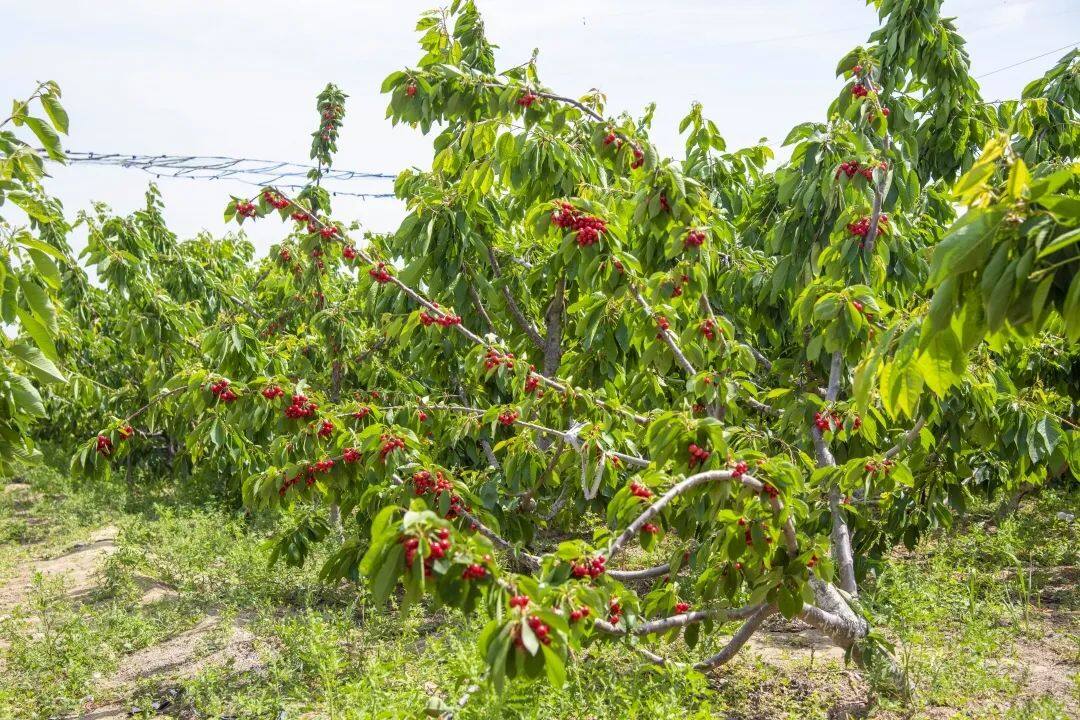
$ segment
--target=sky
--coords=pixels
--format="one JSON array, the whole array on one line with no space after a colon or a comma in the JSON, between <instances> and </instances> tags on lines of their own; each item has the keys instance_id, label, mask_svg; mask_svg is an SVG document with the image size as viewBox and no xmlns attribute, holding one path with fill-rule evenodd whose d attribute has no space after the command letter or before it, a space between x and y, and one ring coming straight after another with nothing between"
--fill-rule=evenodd
<instances>
[{"instance_id":1,"label":"sky","mask_svg":"<svg viewBox=\"0 0 1080 720\"><path fill-rule=\"evenodd\" d=\"M0 0L9 31L0 45L0 101L29 95L38 79L59 81L72 126L64 146L70 150L140 154L217 155L306 162L315 123L314 97L327 82L336 82L349 96L336 168L393 173L410 166L430 167L432 137L385 120L387 98L378 91L385 76L419 59L415 19L438 0L321 0L317 2L187 0L181 3L152 0ZM878 26L876 11L859 0L478 0L500 69L520 64L538 47L541 82L563 95L577 96L597 87L607 94L609 115L626 109L637 116L649 101L657 104L652 137L664 153L679 153L678 123L694 101L700 101L734 150L765 138L777 149L792 125L821 118L842 85L833 75L837 61ZM956 17L978 76L1080 40L1080 5L1073 0L946 0L945 13ZM98 200L125 214L141 206L150 176L138 170L85 165L52 166L48 188L71 215ZM249 195L253 188L234 182L160 179L169 226L182 237L229 231L221 216L230 194ZM405 211L397 200L335 199L335 216L374 231L394 231ZM979 79L986 100L1016 97L1028 81L1049 69L1065 50ZM246 230L258 248L264 249L283 235L277 223L263 221ZM363 192L391 192L391 183L354 183L337 188Z\"/></svg>"}]
</instances>

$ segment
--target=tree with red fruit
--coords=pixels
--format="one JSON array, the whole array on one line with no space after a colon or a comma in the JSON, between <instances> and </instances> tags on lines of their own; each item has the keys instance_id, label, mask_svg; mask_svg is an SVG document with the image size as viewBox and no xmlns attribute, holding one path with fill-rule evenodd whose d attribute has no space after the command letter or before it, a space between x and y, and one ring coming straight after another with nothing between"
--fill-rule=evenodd
<instances>
[{"instance_id":1,"label":"tree with red fruit","mask_svg":"<svg viewBox=\"0 0 1080 720\"><path fill-rule=\"evenodd\" d=\"M254 199L234 199L227 212L240 223L277 217L293 230L263 263L259 286L240 297L250 308L288 310L285 333L252 346L236 341L252 359L224 370L200 357L163 384L152 415L176 413L198 428L189 442L194 462L244 437L243 498L251 509L296 513L296 531L280 539L278 552L290 562L303 562L309 542L327 537L319 502L340 504L347 534L322 571L327 578L364 579L378 605L394 596L406 607L423 599L483 614L489 620L479 639L490 679L543 674L562 683L565 663L590 642L622 639L655 663L684 662L658 655L655 640L679 632L705 672L730 660L769 616L801 617L847 650L860 666L881 669L904 691L908 685L860 592L868 568L897 542L950 522L971 495L1074 472L1080 465L1075 426L1076 379L1056 370L1035 402L1009 385L1034 373L1030 361L1048 343L1075 356L1077 281L1069 280L1077 219L1061 211L1077 200L1077 171L1038 150L1031 171L1015 150L1034 140L1012 106L999 117L977 105L965 55L934 0L906 0L884 14L882 31L840 61L843 84L825 122L796 126L791 161L765 173L763 148L728 153L716 129L694 105L681 128L688 134L685 159L663 159L648 139L649 118L609 117L601 93L565 98L541 83L535 60L501 73L472 2L456 2L447 13L425 14L417 67L391 73L389 118L437 133L430 171L408 170L398 177L396 191L407 204L399 230L391 234L353 237L315 183L294 196L273 186ZM923 143L941 111L963 125L978 118L1001 134L983 148L986 130ZM93 455L89 469L115 461L132 445ZM353 249L348 271L338 271L335 247ZM208 322L205 335L226 347L231 336ZM256 203L251 217L236 212L236 200ZM954 82L958 96L923 90ZM271 384L286 391L272 400L261 392ZM1061 88L1051 82L1038 86L1050 98ZM972 208L959 218L951 199ZM645 563L627 560L638 544Z\"/></svg>"}]
</instances>

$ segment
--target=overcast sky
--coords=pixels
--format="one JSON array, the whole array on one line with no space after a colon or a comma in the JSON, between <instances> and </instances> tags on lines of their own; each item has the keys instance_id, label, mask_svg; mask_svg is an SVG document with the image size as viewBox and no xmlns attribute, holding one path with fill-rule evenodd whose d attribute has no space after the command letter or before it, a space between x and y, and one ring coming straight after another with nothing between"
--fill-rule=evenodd
<instances>
[{"instance_id":1,"label":"overcast sky","mask_svg":"<svg viewBox=\"0 0 1080 720\"><path fill-rule=\"evenodd\" d=\"M328 82L337 83L350 96L336 167L393 173L408 166L429 166L431 138L384 120L386 100L378 91L383 77L419 58L414 25L420 12L437 4L434 0L325 0L315 3L277 1L40 0L3 4L7 29L0 47L0 101L29 94L36 80L58 80L72 121L66 148L79 151L216 155L306 161L314 122L314 95ZM653 135L663 152L678 151L677 124L693 100L701 101L734 149L765 137L776 146L795 123L820 119L840 86L833 74L838 59L877 27L876 11L859 0L478 0L500 68L518 64L539 47L541 80L562 94L578 95L596 87L607 93L611 113L626 109L636 114L651 100L658 104ZM1074 0L951 0L945 4L966 38L977 76L1080 40L1080 5ZM92 166L55 167L49 187L71 214L98 199L125 213L140 205L149 177L140 171ZM222 211L230 193L247 194L252 189L236 183L161 179L170 226L182 236L223 231ZM403 213L397 200L337 199L337 215L379 231L395 229ZM985 99L1016 97L1026 82L1052 66L1064 51L980 79ZM277 223L262 222L249 232L261 248L281 237ZM341 189L390 191L389 183L354 185Z\"/></svg>"}]
</instances>

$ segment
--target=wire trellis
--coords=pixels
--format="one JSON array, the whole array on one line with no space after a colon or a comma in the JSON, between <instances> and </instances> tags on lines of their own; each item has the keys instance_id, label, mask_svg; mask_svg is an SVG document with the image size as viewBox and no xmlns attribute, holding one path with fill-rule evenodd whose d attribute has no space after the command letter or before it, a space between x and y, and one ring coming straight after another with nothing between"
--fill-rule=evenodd
<instances>
[{"instance_id":1,"label":"wire trellis","mask_svg":"<svg viewBox=\"0 0 1080 720\"><path fill-rule=\"evenodd\" d=\"M285 189L299 189L305 186L308 174L315 166L309 164L281 161L219 156L171 155L145 155L75 151L66 151L67 161L72 164L89 164L138 169L160 178L180 178L198 180L231 180L258 187L272 185ZM329 168L323 170L322 179L324 183L345 182L359 180L380 181L393 181L396 176L392 174ZM394 193L358 192L327 188L332 195L376 199L395 198Z\"/></svg>"}]
</instances>

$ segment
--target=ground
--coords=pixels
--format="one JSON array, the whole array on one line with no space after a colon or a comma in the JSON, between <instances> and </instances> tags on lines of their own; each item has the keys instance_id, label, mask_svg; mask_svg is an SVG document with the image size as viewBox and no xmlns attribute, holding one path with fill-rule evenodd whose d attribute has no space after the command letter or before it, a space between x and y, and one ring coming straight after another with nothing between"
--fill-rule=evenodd
<instances>
[{"instance_id":1,"label":"ground","mask_svg":"<svg viewBox=\"0 0 1080 720\"><path fill-rule=\"evenodd\" d=\"M716 718L750 720L838 718L1080 719L1080 522L1056 517L1058 511L1080 515L1080 492L1047 491L1026 501L1017 516L998 521L988 512L926 539L912 551L896 551L866 585L866 600L919 690L908 704L877 695L870 680L844 664L843 654L800 623L776 622L730 665L706 676L680 669L657 669L623 644L595 646L571 665L567 686L556 692L543 683L515 682L501 696L474 682L483 664L474 643L480 624L458 614L419 608L402 618L392 609L371 607L364 593L348 583L329 587L317 580L317 569L268 568L270 521L173 496L150 497L122 488L79 488L55 472L40 469L0 489L0 720L20 718L417 718L433 699L454 705L458 720L486 718ZM691 657L680 643L652 647L675 659ZM694 656L708 653L712 645L702 642Z\"/></svg>"}]
</instances>

